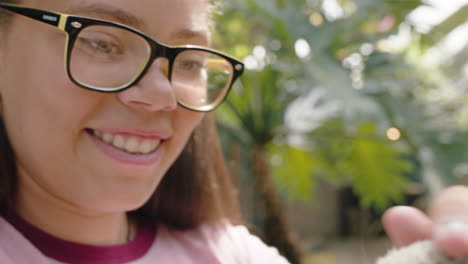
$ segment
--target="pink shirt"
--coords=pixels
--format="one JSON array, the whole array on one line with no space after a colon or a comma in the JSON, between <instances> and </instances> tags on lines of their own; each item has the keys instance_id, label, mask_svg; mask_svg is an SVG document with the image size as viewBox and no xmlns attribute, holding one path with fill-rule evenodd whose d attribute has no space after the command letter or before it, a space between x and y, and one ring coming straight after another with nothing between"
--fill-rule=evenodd
<instances>
[{"instance_id":1,"label":"pink shirt","mask_svg":"<svg viewBox=\"0 0 468 264\"><path fill-rule=\"evenodd\" d=\"M115 254L105 257L108 253L128 250L128 247L136 247L145 248L138 259L124 262L125 263L140 264L152 263L165 264L193 264L197 263L208 264L241 264L259 263L278 264L287 264L287 260L280 256L277 250L267 246L258 238L250 234L245 227L227 224L217 227L203 226L197 229L183 232L171 230L160 224L155 234L149 230L140 230L134 240L124 245L109 247L92 247L63 241L63 252L77 246L79 252L80 246L91 251L83 250L81 254L101 254L101 260L93 263L108 264L123 263L116 260ZM9 223L5 219L0 217L0 264L30 264L83 263L83 258L77 255L77 260L72 262L61 262L45 255ZM56 252L61 253L60 247ZM60 240L50 236L54 240Z\"/></svg>"}]
</instances>

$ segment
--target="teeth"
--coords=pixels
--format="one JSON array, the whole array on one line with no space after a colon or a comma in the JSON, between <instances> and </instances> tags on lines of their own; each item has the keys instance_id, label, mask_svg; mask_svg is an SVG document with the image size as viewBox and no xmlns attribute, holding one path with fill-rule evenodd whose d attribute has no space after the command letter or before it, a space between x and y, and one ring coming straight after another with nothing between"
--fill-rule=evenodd
<instances>
[{"instance_id":1,"label":"teeth","mask_svg":"<svg viewBox=\"0 0 468 264\"><path fill-rule=\"evenodd\" d=\"M134 153L138 152L140 143L139 145L138 139L132 137L132 138L127 139L125 146L125 150L128 150L126 151Z\"/></svg>"},{"instance_id":2,"label":"teeth","mask_svg":"<svg viewBox=\"0 0 468 264\"><path fill-rule=\"evenodd\" d=\"M111 134L105 133L107 134L105 134L101 137L103 140L105 142L109 144L113 142L114 138L115 137Z\"/></svg>"},{"instance_id":3,"label":"teeth","mask_svg":"<svg viewBox=\"0 0 468 264\"><path fill-rule=\"evenodd\" d=\"M119 135L118 135L116 136L115 136L113 141L112 144L113 145L118 148L124 150L125 144L125 138L123 136Z\"/></svg>"},{"instance_id":4,"label":"teeth","mask_svg":"<svg viewBox=\"0 0 468 264\"><path fill-rule=\"evenodd\" d=\"M148 141L144 141L140 143L139 149L141 153L148 153L155 149L158 144L155 140L154 142Z\"/></svg>"},{"instance_id":5,"label":"teeth","mask_svg":"<svg viewBox=\"0 0 468 264\"><path fill-rule=\"evenodd\" d=\"M94 134L98 137L102 137L102 132L95 130L94 129Z\"/></svg>"},{"instance_id":6,"label":"teeth","mask_svg":"<svg viewBox=\"0 0 468 264\"><path fill-rule=\"evenodd\" d=\"M99 138L106 143L110 144L119 149L130 153L147 154L153 151L158 147L160 143L160 139L141 139L134 137L125 137L121 135L115 135L94 130L94 135Z\"/></svg>"}]
</instances>

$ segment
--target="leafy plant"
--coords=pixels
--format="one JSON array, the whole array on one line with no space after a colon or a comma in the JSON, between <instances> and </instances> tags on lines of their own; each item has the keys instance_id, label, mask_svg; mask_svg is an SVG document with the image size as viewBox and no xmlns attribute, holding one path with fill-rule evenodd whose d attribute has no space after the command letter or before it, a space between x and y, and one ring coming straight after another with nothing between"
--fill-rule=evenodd
<instances>
[{"instance_id":1,"label":"leafy plant","mask_svg":"<svg viewBox=\"0 0 468 264\"><path fill-rule=\"evenodd\" d=\"M442 65L429 73L418 62L422 60L423 54L450 31L466 21L462 9L425 35L418 32L406 21L408 14L423 3L418 0L342 0L338 1L312 0L240 0L226 4L219 18L217 34L213 37L215 45L244 59L249 70L217 113L223 142L228 158L233 145L241 149L242 157L236 161L254 188L271 193L262 196L263 204L274 204L276 209L265 214L278 214L278 219L282 218L280 210L282 197L311 201L319 178L340 186L351 186L360 199L362 207L373 207L381 210L393 203L401 201L409 182L420 181L433 194L443 186L457 182L453 172L466 160L465 148L467 144L461 116L468 116L461 106L466 105L466 96L461 95L450 100L439 100L432 94L442 88L441 83L460 78L460 70ZM409 32L409 44L397 50L387 48L390 39L403 30ZM455 58L459 65L466 65L466 48ZM386 134L391 128L399 134L392 142ZM335 14L324 7L336 3ZM261 189L263 184L268 187L273 180L276 188ZM259 226L268 217L257 216Z\"/></svg>"}]
</instances>

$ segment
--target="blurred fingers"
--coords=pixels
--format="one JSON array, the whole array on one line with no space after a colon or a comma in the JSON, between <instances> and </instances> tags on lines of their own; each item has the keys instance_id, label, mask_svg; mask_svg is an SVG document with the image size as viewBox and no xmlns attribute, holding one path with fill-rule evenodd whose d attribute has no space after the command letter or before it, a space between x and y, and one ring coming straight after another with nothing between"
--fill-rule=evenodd
<instances>
[{"instance_id":1,"label":"blurred fingers","mask_svg":"<svg viewBox=\"0 0 468 264\"><path fill-rule=\"evenodd\" d=\"M468 188L461 186L454 186L445 190L435 199L430 208L429 213L434 223L434 228L432 237L437 245L448 255L454 257L464 257L468 256Z\"/></svg>"},{"instance_id":2,"label":"blurred fingers","mask_svg":"<svg viewBox=\"0 0 468 264\"><path fill-rule=\"evenodd\" d=\"M389 237L395 245L401 247L409 245L417 241L430 239L432 231L432 221L421 211L415 208L407 206L398 206L387 210L383 217L383 225Z\"/></svg>"}]
</instances>

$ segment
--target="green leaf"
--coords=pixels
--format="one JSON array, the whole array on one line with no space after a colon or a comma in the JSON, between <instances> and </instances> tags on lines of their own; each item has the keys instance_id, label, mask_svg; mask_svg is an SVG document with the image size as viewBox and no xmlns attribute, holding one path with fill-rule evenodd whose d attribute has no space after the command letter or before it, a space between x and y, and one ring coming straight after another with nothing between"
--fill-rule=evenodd
<instances>
[{"instance_id":1,"label":"green leaf","mask_svg":"<svg viewBox=\"0 0 468 264\"><path fill-rule=\"evenodd\" d=\"M367 123L358 127L359 135L354 141L347 164L350 176L353 182L353 188L360 198L363 207L373 207L379 210L383 210L394 202L401 202L408 183L408 179L407 175L412 171L412 164L402 156L392 145L390 141L385 141L375 135L375 128L373 124Z\"/></svg>"},{"instance_id":2,"label":"green leaf","mask_svg":"<svg viewBox=\"0 0 468 264\"><path fill-rule=\"evenodd\" d=\"M270 162L273 169L273 174L276 181L277 185L286 197L290 200L310 201L312 199L314 190L316 186L316 179L314 179L312 172L315 166L316 166L315 161L310 154L302 150L285 145L277 145L271 144L269 148Z\"/></svg>"}]
</instances>

